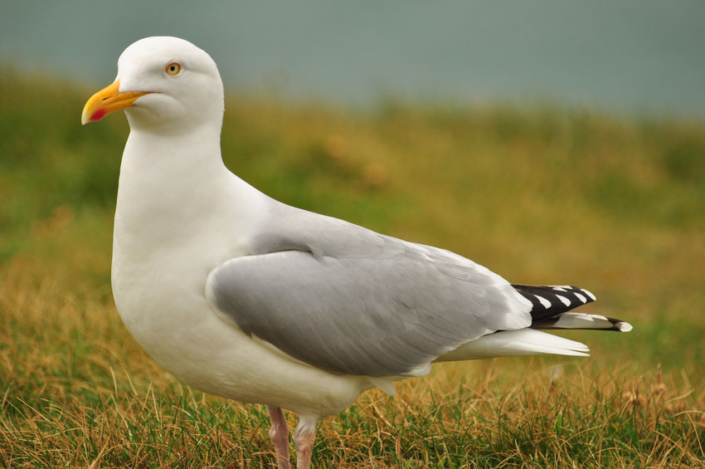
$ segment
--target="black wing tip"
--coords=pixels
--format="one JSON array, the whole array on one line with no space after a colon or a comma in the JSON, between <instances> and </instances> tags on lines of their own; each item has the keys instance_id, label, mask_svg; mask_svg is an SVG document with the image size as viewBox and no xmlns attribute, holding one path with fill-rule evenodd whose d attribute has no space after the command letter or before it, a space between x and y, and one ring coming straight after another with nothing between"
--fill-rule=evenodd
<instances>
[{"instance_id":1,"label":"black wing tip","mask_svg":"<svg viewBox=\"0 0 705 469\"><path fill-rule=\"evenodd\" d=\"M593 302L597 299L593 293L585 289L573 286L567 285L533 286L529 285L513 284L512 286L523 296L532 303L531 315L534 320L538 320L557 316L585 304Z\"/></svg>"},{"instance_id":2,"label":"black wing tip","mask_svg":"<svg viewBox=\"0 0 705 469\"><path fill-rule=\"evenodd\" d=\"M530 312L532 319L531 329L574 329L630 332L634 327L628 322L596 314L590 314L570 311L575 308L596 301L596 296L586 289L567 285L537 286L515 284L511 285L523 296L533 304Z\"/></svg>"}]
</instances>

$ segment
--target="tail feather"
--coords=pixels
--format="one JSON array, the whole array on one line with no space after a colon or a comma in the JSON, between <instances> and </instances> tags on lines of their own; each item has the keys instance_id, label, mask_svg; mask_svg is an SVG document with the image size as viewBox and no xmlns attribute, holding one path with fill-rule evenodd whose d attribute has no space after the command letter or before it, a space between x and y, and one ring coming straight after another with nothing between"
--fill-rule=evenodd
<instances>
[{"instance_id":1,"label":"tail feather","mask_svg":"<svg viewBox=\"0 0 705 469\"><path fill-rule=\"evenodd\" d=\"M589 348L582 343L556 336L533 329L519 329L521 330L500 331L467 343L439 357L436 361L457 361L492 358L513 356L542 355L546 354L555 355L580 356L589 356Z\"/></svg>"},{"instance_id":2,"label":"tail feather","mask_svg":"<svg viewBox=\"0 0 705 469\"><path fill-rule=\"evenodd\" d=\"M517 291L532 303L532 325L525 329L498 331L462 345L437 358L437 361L456 361L499 357L548 354L574 356L589 356L589 348L582 343L542 332L535 329L578 329L609 330L627 332L633 328L629 323L600 315L569 311L579 306L595 301L595 296L587 290L571 286L542 286L512 285Z\"/></svg>"},{"instance_id":3,"label":"tail feather","mask_svg":"<svg viewBox=\"0 0 705 469\"><path fill-rule=\"evenodd\" d=\"M574 312L565 312L554 317L532 322L531 328L536 329L573 329L596 330L607 330L623 332L627 332L632 330L632 325L621 320L598 315Z\"/></svg>"}]
</instances>

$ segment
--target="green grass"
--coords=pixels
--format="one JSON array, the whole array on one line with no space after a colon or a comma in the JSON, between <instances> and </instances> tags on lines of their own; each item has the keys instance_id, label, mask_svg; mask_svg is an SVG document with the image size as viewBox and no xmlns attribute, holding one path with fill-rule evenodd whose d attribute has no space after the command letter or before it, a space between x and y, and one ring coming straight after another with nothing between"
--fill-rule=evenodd
<instances>
[{"instance_id":1,"label":"green grass","mask_svg":"<svg viewBox=\"0 0 705 469\"><path fill-rule=\"evenodd\" d=\"M287 203L346 219L406 239L441 246L472 258L517 283L584 285L598 295L598 302L584 309L628 320L636 327L630 334L584 332L565 334L592 346L591 359L542 358L510 359L439 365L429 376L400 383L395 399L376 391L366 393L345 414L322 421L313 457L318 467L690 467L705 465L705 312L705 125L701 123L617 119L588 113L541 109L422 107L389 102L368 113L355 113L313 104L286 106L270 98L230 95L227 102L223 147L228 167L255 186ZM150 361L124 329L112 301L109 276L112 221L120 157L128 129L121 115L82 129L79 112L92 90L6 72L0 75L0 465L44 467L196 466L273 467L274 458L264 409L211 397L187 388Z\"/></svg>"}]
</instances>

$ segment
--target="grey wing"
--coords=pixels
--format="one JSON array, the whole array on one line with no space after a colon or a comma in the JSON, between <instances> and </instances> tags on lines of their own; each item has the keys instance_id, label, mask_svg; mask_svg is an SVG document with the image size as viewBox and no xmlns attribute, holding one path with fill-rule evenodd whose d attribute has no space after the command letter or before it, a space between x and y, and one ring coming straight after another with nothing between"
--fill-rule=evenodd
<instances>
[{"instance_id":1,"label":"grey wing","mask_svg":"<svg viewBox=\"0 0 705 469\"><path fill-rule=\"evenodd\" d=\"M481 266L447 251L402 241L338 220L286 207L286 211L261 230L256 254L230 260L213 271L208 279L207 294L212 304L246 333L268 342L298 360L333 373L382 377L387 376L423 374L431 361L462 344L498 330L523 328L530 325L530 303L518 294L505 280Z\"/></svg>"}]
</instances>

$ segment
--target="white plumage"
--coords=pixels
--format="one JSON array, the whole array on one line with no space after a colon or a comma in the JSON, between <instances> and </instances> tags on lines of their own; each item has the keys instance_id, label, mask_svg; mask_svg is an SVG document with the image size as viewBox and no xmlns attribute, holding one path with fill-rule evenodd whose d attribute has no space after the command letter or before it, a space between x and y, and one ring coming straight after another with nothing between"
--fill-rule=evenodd
<instances>
[{"instance_id":1,"label":"white plumage","mask_svg":"<svg viewBox=\"0 0 705 469\"><path fill-rule=\"evenodd\" d=\"M116 82L88 100L82 118L84 123L97 120L114 111L126 108L131 131L123 156L115 221L112 281L117 308L127 328L144 349L168 371L194 388L227 398L268 405L273 424L271 435L277 449L279 467L289 467L287 429L280 408L297 412L301 418L294 437L301 467L309 467L317 419L345 410L364 390L377 386L393 394L395 379L426 374L432 362L536 354L587 355L587 346L529 328L540 323L547 328L601 328L627 331L627 324L608 318L566 312L567 307L585 303L589 292L568 287L516 287L485 268L448 251L391 238L342 221L292 208L274 201L232 174L223 164L219 146L225 96L216 65L206 53L186 41L158 36L138 41L121 54Z\"/></svg>"}]
</instances>

